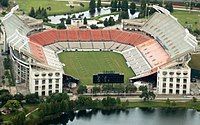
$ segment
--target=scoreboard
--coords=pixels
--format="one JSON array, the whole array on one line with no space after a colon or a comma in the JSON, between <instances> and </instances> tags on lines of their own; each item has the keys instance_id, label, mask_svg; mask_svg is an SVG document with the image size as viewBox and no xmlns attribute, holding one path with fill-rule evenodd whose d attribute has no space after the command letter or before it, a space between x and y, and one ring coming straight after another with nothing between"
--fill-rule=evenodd
<instances>
[{"instance_id":1,"label":"scoreboard","mask_svg":"<svg viewBox=\"0 0 200 125\"><path fill-rule=\"evenodd\" d=\"M124 74L117 73L111 72L104 72L106 73L101 73L93 75L93 83L97 84L100 83L98 84L103 83L124 83Z\"/></svg>"}]
</instances>

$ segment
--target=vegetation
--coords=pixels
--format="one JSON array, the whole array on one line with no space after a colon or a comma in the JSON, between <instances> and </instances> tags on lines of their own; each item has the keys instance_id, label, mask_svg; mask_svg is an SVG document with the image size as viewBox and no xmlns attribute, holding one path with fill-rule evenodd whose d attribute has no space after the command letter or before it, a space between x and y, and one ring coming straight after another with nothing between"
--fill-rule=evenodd
<instances>
[{"instance_id":1,"label":"vegetation","mask_svg":"<svg viewBox=\"0 0 200 125\"><path fill-rule=\"evenodd\" d=\"M124 57L120 54L112 52L63 52L58 55L60 59L61 62L65 64L65 65L64 69L65 73L70 74L75 77L79 78L82 84L87 85L91 85L92 83L92 78L93 74L94 74L105 71L114 71L122 73L124 73L125 79L125 83L128 83L130 77L134 76L134 75L133 71L129 68L126 65Z\"/></svg>"},{"instance_id":2,"label":"vegetation","mask_svg":"<svg viewBox=\"0 0 200 125\"><path fill-rule=\"evenodd\" d=\"M102 5L101 4L101 0L97 0L97 9L99 13L101 10Z\"/></svg>"},{"instance_id":3,"label":"vegetation","mask_svg":"<svg viewBox=\"0 0 200 125\"><path fill-rule=\"evenodd\" d=\"M8 7L9 3L9 0L0 0L1 5L4 7Z\"/></svg>"},{"instance_id":4,"label":"vegetation","mask_svg":"<svg viewBox=\"0 0 200 125\"><path fill-rule=\"evenodd\" d=\"M50 15L64 14L71 13L80 12L85 11L89 9L89 4L86 2L82 2L81 5L83 6L75 6L72 8L68 6L66 6L67 2L65 1L48 0L16 0L17 4L19 4L21 10L25 12L27 15L30 11L32 6L34 8L39 8L39 7L43 8L47 10L47 14Z\"/></svg>"},{"instance_id":5,"label":"vegetation","mask_svg":"<svg viewBox=\"0 0 200 125\"><path fill-rule=\"evenodd\" d=\"M193 69L195 69L200 70L200 63L199 62L200 58L200 54L193 54L192 56L191 54L191 59L189 63L189 66Z\"/></svg>"},{"instance_id":6,"label":"vegetation","mask_svg":"<svg viewBox=\"0 0 200 125\"><path fill-rule=\"evenodd\" d=\"M191 11L191 12L188 11L174 10L175 11L171 14L174 16L178 19L178 20L183 26L188 28L194 31L195 30L197 29L200 30L200 22L199 17L200 13L199 12L195 12Z\"/></svg>"},{"instance_id":7,"label":"vegetation","mask_svg":"<svg viewBox=\"0 0 200 125\"><path fill-rule=\"evenodd\" d=\"M31 9L29 13L29 16L37 19L43 19L43 21L47 22L48 20L47 10L43 8L39 7L35 12L35 10L32 6Z\"/></svg>"},{"instance_id":8,"label":"vegetation","mask_svg":"<svg viewBox=\"0 0 200 125\"><path fill-rule=\"evenodd\" d=\"M96 7L96 0L90 0L89 5L89 11L91 15L94 15Z\"/></svg>"},{"instance_id":9,"label":"vegetation","mask_svg":"<svg viewBox=\"0 0 200 125\"><path fill-rule=\"evenodd\" d=\"M140 98L141 98L145 101L147 101L155 99L156 96L153 92L149 91L148 92L147 86L141 86L140 85L139 90L142 91L142 95L141 93Z\"/></svg>"},{"instance_id":10,"label":"vegetation","mask_svg":"<svg viewBox=\"0 0 200 125\"><path fill-rule=\"evenodd\" d=\"M129 9L130 7L130 12L132 15L135 14L136 10L136 4L133 2L131 2L130 6Z\"/></svg>"},{"instance_id":11,"label":"vegetation","mask_svg":"<svg viewBox=\"0 0 200 125\"><path fill-rule=\"evenodd\" d=\"M13 79L14 79L12 72L12 68L11 61L8 55L6 58L5 57L3 63L5 71L4 74L4 76L2 78L2 82L3 84L7 83L11 86L14 86L15 84Z\"/></svg>"}]
</instances>

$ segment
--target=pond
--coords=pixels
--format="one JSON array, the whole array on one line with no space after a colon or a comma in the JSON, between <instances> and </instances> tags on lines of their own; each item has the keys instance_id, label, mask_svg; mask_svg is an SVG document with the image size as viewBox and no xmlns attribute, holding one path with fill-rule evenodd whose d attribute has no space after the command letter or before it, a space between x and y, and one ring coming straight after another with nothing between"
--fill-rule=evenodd
<instances>
[{"instance_id":1,"label":"pond","mask_svg":"<svg viewBox=\"0 0 200 125\"><path fill-rule=\"evenodd\" d=\"M48 18L50 19L50 23L55 24L56 24L60 23L60 19L63 18L68 18L68 17L67 13L66 15L61 15L49 16ZM97 16L108 14L112 13L111 12L110 8L108 6L107 8L103 7L99 13L96 9L95 15L94 13L94 17ZM82 18L87 17L85 18L90 18L92 17L89 12L89 10L87 11L77 13L71 14L71 16L74 15L77 17L80 15L82 15ZM130 19L134 19L134 18L138 17L139 13L140 12L137 12L133 15L130 14L130 11L129 13L129 17ZM115 16L115 21L117 17L118 20L118 15Z\"/></svg>"},{"instance_id":2,"label":"pond","mask_svg":"<svg viewBox=\"0 0 200 125\"><path fill-rule=\"evenodd\" d=\"M200 123L200 112L198 112L194 110L177 109L173 110L159 109L147 109L133 108L135 109L131 109L124 111L117 110L113 111L92 111L90 112L82 111L75 115L72 115L72 114L68 116L64 115L61 117L57 119L44 123L45 124L49 124L54 125L58 124L77 125L199 125Z\"/></svg>"}]
</instances>

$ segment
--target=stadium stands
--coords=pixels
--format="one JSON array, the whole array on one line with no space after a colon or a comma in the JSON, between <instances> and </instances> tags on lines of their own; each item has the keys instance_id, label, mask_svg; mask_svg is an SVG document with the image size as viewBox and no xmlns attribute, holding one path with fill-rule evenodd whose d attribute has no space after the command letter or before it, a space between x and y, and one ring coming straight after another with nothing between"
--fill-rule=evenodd
<instances>
[{"instance_id":1,"label":"stadium stands","mask_svg":"<svg viewBox=\"0 0 200 125\"><path fill-rule=\"evenodd\" d=\"M157 11L151 18L141 29L148 33L155 37L155 38L165 49L170 55L173 58L180 54L182 54L195 49L195 46L198 44L193 42L192 43L189 39L188 41L187 29L186 31L175 19L170 16L172 15L166 15L161 13L157 13ZM194 41L193 39L192 41Z\"/></svg>"}]
</instances>

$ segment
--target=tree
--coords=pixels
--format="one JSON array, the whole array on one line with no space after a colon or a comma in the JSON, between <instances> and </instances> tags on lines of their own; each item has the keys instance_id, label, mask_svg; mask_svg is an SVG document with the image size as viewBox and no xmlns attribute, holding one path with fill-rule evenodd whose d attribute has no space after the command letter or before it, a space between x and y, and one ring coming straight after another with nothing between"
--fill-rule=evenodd
<instances>
[{"instance_id":1,"label":"tree","mask_svg":"<svg viewBox=\"0 0 200 125\"><path fill-rule=\"evenodd\" d=\"M94 29L98 29L99 27L97 25L93 24L89 26L91 27L89 28Z\"/></svg>"},{"instance_id":2,"label":"tree","mask_svg":"<svg viewBox=\"0 0 200 125\"><path fill-rule=\"evenodd\" d=\"M122 8L121 6L122 10L123 11L128 11L128 0L122 0Z\"/></svg>"},{"instance_id":3,"label":"tree","mask_svg":"<svg viewBox=\"0 0 200 125\"><path fill-rule=\"evenodd\" d=\"M115 99L116 98L106 97L108 98L103 98L102 103L104 107L110 108L114 108L116 106L117 102Z\"/></svg>"},{"instance_id":4,"label":"tree","mask_svg":"<svg viewBox=\"0 0 200 125\"><path fill-rule=\"evenodd\" d=\"M156 95L152 92L147 90L147 87L145 86L142 87L141 85L139 88L139 90L143 92L141 93L140 98L141 98L145 101L147 101L155 99Z\"/></svg>"},{"instance_id":5,"label":"tree","mask_svg":"<svg viewBox=\"0 0 200 125\"><path fill-rule=\"evenodd\" d=\"M60 21L62 21L58 24L57 29L66 29L65 22L64 24L65 18L61 18Z\"/></svg>"},{"instance_id":6,"label":"tree","mask_svg":"<svg viewBox=\"0 0 200 125\"><path fill-rule=\"evenodd\" d=\"M34 104L39 103L39 98L38 94L29 94L25 96L26 103L30 104Z\"/></svg>"},{"instance_id":7,"label":"tree","mask_svg":"<svg viewBox=\"0 0 200 125\"><path fill-rule=\"evenodd\" d=\"M115 21L113 17L110 16L108 22L109 26L111 26L115 25Z\"/></svg>"},{"instance_id":8,"label":"tree","mask_svg":"<svg viewBox=\"0 0 200 125\"><path fill-rule=\"evenodd\" d=\"M13 124L14 125L24 125L25 119L25 112L21 112L17 114L12 117L11 120Z\"/></svg>"},{"instance_id":9,"label":"tree","mask_svg":"<svg viewBox=\"0 0 200 125\"><path fill-rule=\"evenodd\" d=\"M130 6L129 9L130 7L130 12L132 15L135 14L136 10L136 4L133 2L131 2Z\"/></svg>"},{"instance_id":10,"label":"tree","mask_svg":"<svg viewBox=\"0 0 200 125\"><path fill-rule=\"evenodd\" d=\"M122 85L115 85L113 88L114 91L118 93L123 93L124 91L124 86Z\"/></svg>"},{"instance_id":11,"label":"tree","mask_svg":"<svg viewBox=\"0 0 200 125\"><path fill-rule=\"evenodd\" d=\"M118 7L118 11L120 11L122 7L122 2L119 0L118 2L117 9Z\"/></svg>"},{"instance_id":12,"label":"tree","mask_svg":"<svg viewBox=\"0 0 200 125\"><path fill-rule=\"evenodd\" d=\"M99 13L101 10L102 5L101 4L101 0L97 0L97 9Z\"/></svg>"},{"instance_id":13,"label":"tree","mask_svg":"<svg viewBox=\"0 0 200 125\"><path fill-rule=\"evenodd\" d=\"M35 10L32 6L31 9L29 13L30 18L31 17L35 17Z\"/></svg>"},{"instance_id":14,"label":"tree","mask_svg":"<svg viewBox=\"0 0 200 125\"><path fill-rule=\"evenodd\" d=\"M117 10L117 0L112 0L111 3L111 12L116 12Z\"/></svg>"},{"instance_id":15,"label":"tree","mask_svg":"<svg viewBox=\"0 0 200 125\"><path fill-rule=\"evenodd\" d=\"M87 25L87 18L85 16L83 21L84 25Z\"/></svg>"},{"instance_id":16,"label":"tree","mask_svg":"<svg viewBox=\"0 0 200 125\"><path fill-rule=\"evenodd\" d=\"M93 92L94 94L99 93L100 93L101 90L100 87L93 87Z\"/></svg>"},{"instance_id":17,"label":"tree","mask_svg":"<svg viewBox=\"0 0 200 125\"><path fill-rule=\"evenodd\" d=\"M77 100L76 101L76 105L78 109L83 109L92 108L92 102L93 102L91 97L85 96L79 96Z\"/></svg>"},{"instance_id":18,"label":"tree","mask_svg":"<svg viewBox=\"0 0 200 125\"><path fill-rule=\"evenodd\" d=\"M96 6L95 0L90 0L89 5L89 11L91 15L94 15Z\"/></svg>"},{"instance_id":19,"label":"tree","mask_svg":"<svg viewBox=\"0 0 200 125\"><path fill-rule=\"evenodd\" d=\"M171 12L173 12L173 6L172 2L167 2L165 6L165 8Z\"/></svg>"},{"instance_id":20,"label":"tree","mask_svg":"<svg viewBox=\"0 0 200 125\"><path fill-rule=\"evenodd\" d=\"M1 5L5 7L8 7L9 3L9 0L1 0Z\"/></svg>"},{"instance_id":21,"label":"tree","mask_svg":"<svg viewBox=\"0 0 200 125\"><path fill-rule=\"evenodd\" d=\"M66 20L66 24L71 24L71 19L69 15L68 18Z\"/></svg>"},{"instance_id":22,"label":"tree","mask_svg":"<svg viewBox=\"0 0 200 125\"><path fill-rule=\"evenodd\" d=\"M126 93L135 93L137 91L137 87L133 85L129 84L126 86Z\"/></svg>"},{"instance_id":23,"label":"tree","mask_svg":"<svg viewBox=\"0 0 200 125\"><path fill-rule=\"evenodd\" d=\"M78 88L77 92L79 93L77 94L82 94L87 92L87 87L84 85L80 85Z\"/></svg>"},{"instance_id":24,"label":"tree","mask_svg":"<svg viewBox=\"0 0 200 125\"><path fill-rule=\"evenodd\" d=\"M119 15L120 19L129 19L129 16L128 11L122 11Z\"/></svg>"},{"instance_id":25,"label":"tree","mask_svg":"<svg viewBox=\"0 0 200 125\"><path fill-rule=\"evenodd\" d=\"M24 95L20 93L18 93L14 95L14 99L15 99L20 102L24 100Z\"/></svg>"},{"instance_id":26,"label":"tree","mask_svg":"<svg viewBox=\"0 0 200 125\"><path fill-rule=\"evenodd\" d=\"M103 23L105 27L109 26L108 21L108 19L106 18Z\"/></svg>"},{"instance_id":27,"label":"tree","mask_svg":"<svg viewBox=\"0 0 200 125\"><path fill-rule=\"evenodd\" d=\"M19 102L20 101L14 100L8 100L6 104L3 106L6 108L12 110L10 111L15 111L19 109L21 106Z\"/></svg>"}]
</instances>

